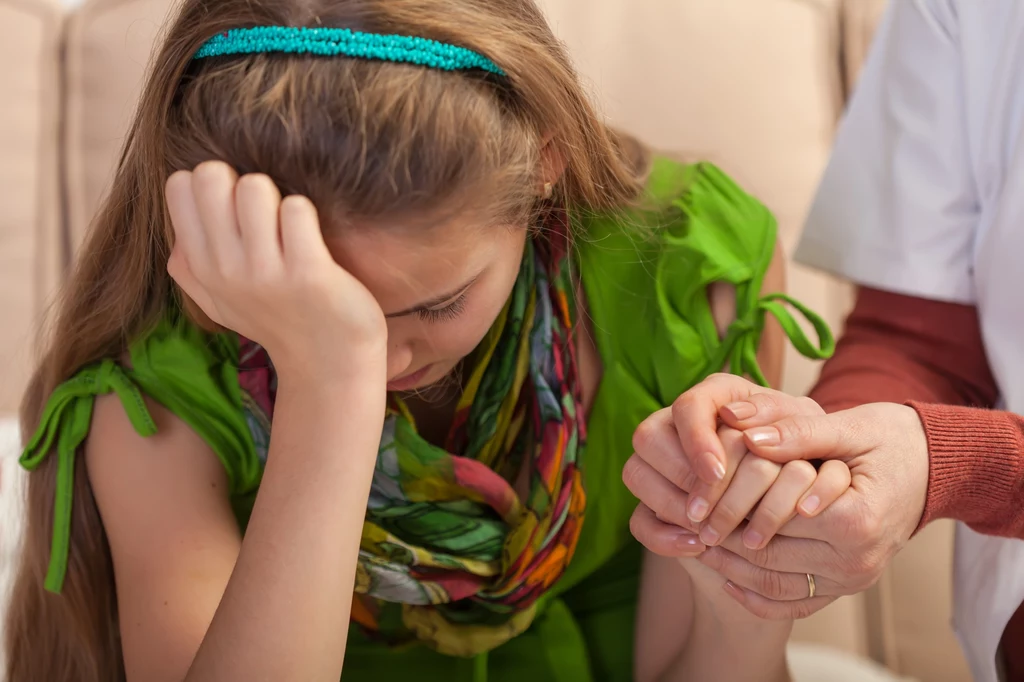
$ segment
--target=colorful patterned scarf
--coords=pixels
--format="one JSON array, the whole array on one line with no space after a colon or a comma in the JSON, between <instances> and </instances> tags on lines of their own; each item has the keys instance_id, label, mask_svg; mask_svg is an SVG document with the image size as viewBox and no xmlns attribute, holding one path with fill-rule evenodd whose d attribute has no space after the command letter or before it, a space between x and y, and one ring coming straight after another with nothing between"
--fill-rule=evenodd
<instances>
[{"instance_id":1,"label":"colorful patterned scarf","mask_svg":"<svg viewBox=\"0 0 1024 682\"><path fill-rule=\"evenodd\" d=\"M578 457L585 435L572 330L576 315L564 212L549 216L540 237L530 239L509 301L468 363L471 369L449 433L447 450L435 447L419 436L409 411L395 398L386 416L363 529L357 572L352 619L373 635L394 644L419 639L448 655L471 656L494 648L524 631L534 618L537 599L561 577L572 556L582 527L585 499ZM243 340L240 378L249 424L260 455L265 461L277 379L265 351L256 344ZM512 486L525 462L529 468L529 495L521 501Z\"/></svg>"}]
</instances>

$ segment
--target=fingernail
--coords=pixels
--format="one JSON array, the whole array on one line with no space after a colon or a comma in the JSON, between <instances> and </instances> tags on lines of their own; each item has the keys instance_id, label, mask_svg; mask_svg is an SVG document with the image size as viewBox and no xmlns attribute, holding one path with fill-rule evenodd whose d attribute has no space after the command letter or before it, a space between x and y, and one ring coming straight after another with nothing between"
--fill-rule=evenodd
<instances>
[{"instance_id":1,"label":"fingernail","mask_svg":"<svg viewBox=\"0 0 1024 682\"><path fill-rule=\"evenodd\" d=\"M689 503L687 515L692 522L702 522L707 515L709 508L708 502L704 499L696 495Z\"/></svg>"},{"instance_id":2,"label":"fingernail","mask_svg":"<svg viewBox=\"0 0 1024 682\"><path fill-rule=\"evenodd\" d=\"M756 406L752 403L743 401L729 404L724 407L732 416L735 420L744 420L749 419L758 413Z\"/></svg>"},{"instance_id":3,"label":"fingernail","mask_svg":"<svg viewBox=\"0 0 1024 682\"><path fill-rule=\"evenodd\" d=\"M726 474L726 470L724 465L713 453L708 453L706 456L710 458L713 463L712 468L712 472L717 482L723 480Z\"/></svg>"},{"instance_id":4,"label":"fingernail","mask_svg":"<svg viewBox=\"0 0 1024 682\"><path fill-rule=\"evenodd\" d=\"M751 442L756 445L771 446L779 444L781 439L778 430L774 427L759 427L744 431L744 433Z\"/></svg>"},{"instance_id":5,"label":"fingernail","mask_svg":"<svg viewBox=\"0 0 1024 682\"><path fill-rule=\"evenodd\" d=\"M701 553L707 548L698 536L690 533L680 533L675 540L676 545L679 550L690 553Z\"/></svg>"},{"instance_id":6,"label":"fingernail","mask_svg":"<svg viewBox=\"0 0 1024 682\"><path fill-rule=\"evenodd\" d=\"M810 515L814 513L820 506L820 500L818 496L813 495L808 497L800 503L800 508L803 513Z\"/></svg>"},{"instance_id":7,"label":"fingernail","mask_svg":"<svg viewBox=\"0 0 1024 682\"><path fill-rule=\"evenodd\" d=\"M730 581L728 581L723 585L723 589L732 597L737 601L745 604L746 598L743 590Z\"/></svg>"},{"instance_id":8,"label":"fingernail","mask_svg":"<svg viewBox=\"0 0 1024 682\"><path fill-rule=\"evenodd\" d=\"M700 530L700 539L708 546L712 546L716 545L720 538L720 535L713 527L707 526Z\"/></svg>"},{"instance_id":9,"label":"fingernail","mask_svg":"<svg viewBox=\"0 0 1024 682\"><path fill-rule=\"evenodd\" d=\"M743 532L743 543L748 549L755 550L759 549L765 538L759 533L749 529Z\"/></svg>"}]
</instances>

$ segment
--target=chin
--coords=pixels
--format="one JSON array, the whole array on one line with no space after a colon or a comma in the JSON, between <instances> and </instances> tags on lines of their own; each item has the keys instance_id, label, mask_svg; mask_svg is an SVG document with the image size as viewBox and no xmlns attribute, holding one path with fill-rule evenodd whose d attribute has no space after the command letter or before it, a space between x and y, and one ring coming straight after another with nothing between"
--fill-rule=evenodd
<instances>
[{"instance_id":1,"label":"chin","mask_svg":"<svg viewBox=\"0 0 1024 682\"><path fill-rule=\"evenodd\" d=\"M400 379L389 383L387 390L398 393L411 393L428 391L434 389L442 389L459 378L456 370L460 367L461 361L454 363L446 363L442 365L436 362L426 366L422 376L413 376L404 380Z\"/></svg>"}]
</instances>

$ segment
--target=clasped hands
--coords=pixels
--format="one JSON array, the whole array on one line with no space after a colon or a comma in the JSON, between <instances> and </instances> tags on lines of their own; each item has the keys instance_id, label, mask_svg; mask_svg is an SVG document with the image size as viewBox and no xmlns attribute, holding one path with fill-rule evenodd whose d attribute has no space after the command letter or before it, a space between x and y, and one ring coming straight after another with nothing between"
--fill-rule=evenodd
<instances>
[{"instance_id":1,"label":"clasped hands","mask_svg":"<svg viewBox=\"0 0 1024 682\"><path fill-rule=\"evenodd\" d=\"M917 528L923 512L928 478L927 444L919 417L911 407L880 402L826 415L815 402L758 386L740 377L722 374L710 377L643 422L634 435L634 454L624 466L623 481L640 502L631 521L632 533L648 550L663 556L695 558L727 579L725 590L752 613L763 618L785 620L807 617L840 597L870 588Z\"/></svg>"}]
</instances>

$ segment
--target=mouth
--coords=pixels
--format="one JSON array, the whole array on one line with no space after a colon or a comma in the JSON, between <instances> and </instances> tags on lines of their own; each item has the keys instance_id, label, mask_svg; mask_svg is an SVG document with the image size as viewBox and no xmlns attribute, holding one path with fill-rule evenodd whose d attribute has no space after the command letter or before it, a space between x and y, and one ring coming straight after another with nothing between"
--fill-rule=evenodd
<instances>
[{"instance_id":1,"label":"mouth","mask_svg":"<svg viewBox=\"0 0 1024 682\"><path fill-rule=\"evenodd\" d=\"M412 390L418 387L429 373L434 364L428 364L415 372L397 378L387 383L387 390L391 392L400 392Z\"/></svg>"}]
</instances>

